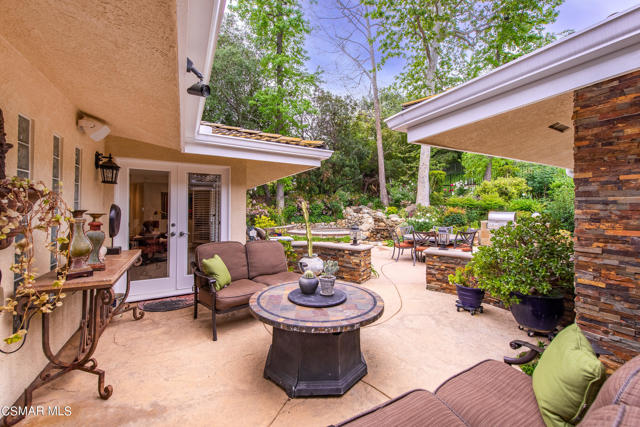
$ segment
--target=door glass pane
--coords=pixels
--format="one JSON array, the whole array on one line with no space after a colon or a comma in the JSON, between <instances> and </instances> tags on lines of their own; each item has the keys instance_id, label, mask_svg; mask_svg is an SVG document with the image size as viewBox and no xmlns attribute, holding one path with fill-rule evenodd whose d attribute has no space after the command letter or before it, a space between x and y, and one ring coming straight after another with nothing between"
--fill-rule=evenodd
<instances>
[{"instance_id":1,"label":"door glass pane","mask_svg":"<svg viewBox=\"0 0 640 427\"><path fill-rule=\"evenodd\" d=\"M130 171L129 216L129 238L130 248L137 248L142 251L141 262L130 270L131 280L143 280L169 277L168 256L168 216L169 172L133 169Z\"/></svg>"},{"instance_id":2,"label":"door glass pane","mask_svg":"<svg viewBox=\"0 0 640 427\"><path fill-rule=\"evenodd\" d=\"M195 249L198 245L214 241L220 241L220 224L221 176L212 174L188 173L189 182L188 195L189 200L188 213L188 267L195 259Z\"/></svg>"}]
</instances>

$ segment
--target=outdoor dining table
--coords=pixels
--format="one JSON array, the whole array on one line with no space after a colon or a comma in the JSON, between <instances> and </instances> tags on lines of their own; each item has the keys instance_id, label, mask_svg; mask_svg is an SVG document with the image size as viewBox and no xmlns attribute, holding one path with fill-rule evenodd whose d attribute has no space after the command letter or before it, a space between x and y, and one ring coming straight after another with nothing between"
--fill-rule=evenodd
<instances>
[{"instance_id":1,"label":"outdoor dining table","mask_svg":"<svg viewBox=\"0 0 640 427\"><path fill-rule=\"evenodd\" d=\"M79 370L98 376L98 392L100 397L105 400L110 398L114 390L111 385L105 386L105 371L98 368L98 363L93 356L102 333L114 316L132 310L134 319L139 320L144 316L144 312L138 309L137 305L126 303L130 287L130 280L127 274L125 295L117 302L112 287L141 255L141 251L136 249L123 251L119 254L105 256L105 271L95 271L92 276L67 280L62 288L65 293L82 291L82 308L80 324L78 330L65 346L55 355L50 345L51 313L42 313L42 349L49 363L42 372L26 389L15 405L28 408L32 405L32 392L48 383L74 370ZM36 279L33 287L41 294L60 292L60 288L54 286L57 272L51 271ZM19 413L16 417L8 416L3 419L4 425L10 426L25 418L26 413ZM63 316L54 316L60 320ZM24 403L20 404L21 397Z\"/></svg>"},{"instance_id":2,"label":"outdoor dining table","mask_svg":"<svg viewBox=\"0 0 640 427\"><path fill-rule=\"evenodd\" d=\"M299 288L297 281L270 287L253 295L249 303L252 315L261 321L273 327L272 341L264 368L264 377L270 379L283 388L289 397L312 396L343 395L367 373L367 365L361 352L360 343L360 328L373 322L382 316L384 309L384 303L381 297L369 289L342 282L336 282L335 289L346 293L346 302L329 307L315 308L295 304L288 299L289 294Z\"/></svg>"}]
</instances>

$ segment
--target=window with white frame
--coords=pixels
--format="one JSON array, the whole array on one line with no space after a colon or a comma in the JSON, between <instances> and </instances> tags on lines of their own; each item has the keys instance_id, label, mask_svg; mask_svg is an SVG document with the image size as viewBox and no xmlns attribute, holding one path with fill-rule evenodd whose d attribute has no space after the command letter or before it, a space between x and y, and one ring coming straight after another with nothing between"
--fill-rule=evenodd
<instances>
[{"instance_id":1,"label":"window with white frame","mask_svg":"<svg viewBox=\"0 0 640 427\"><path fill-rule=\"evenodd\" d=\"M58 192L60 189L61 174L62 166L62 139L57 135L53 135L52 160L52 191ZM51 227L51 243L56 244L58 233L58 226ZM53 251L50 255L50 269L53 270L57 267L57 257Z\"/></svg>"},{"instance_id":2,"label":"window with white frame","mask_svg":"<svg viewBox=\"0 0 640 427\"><path fill-rule=\"evenodd\" d=\"M74 161L74 209L80 209L80 192L81 188L80 184L81 180L82 152L82 150L76 146L75 150Z\"/></svg>"},{"instance_id":3,"label":"window with white frame","mask_svg":"<svg viewBox=\"0 0 640 427\"><path fill-rule=\"evenodd\" d=\"M16 175L21 178L31 178L32 140L32 129L31 120L21 115L18 115L17 158L17 171Z\"/></svg>"}]
</instances>

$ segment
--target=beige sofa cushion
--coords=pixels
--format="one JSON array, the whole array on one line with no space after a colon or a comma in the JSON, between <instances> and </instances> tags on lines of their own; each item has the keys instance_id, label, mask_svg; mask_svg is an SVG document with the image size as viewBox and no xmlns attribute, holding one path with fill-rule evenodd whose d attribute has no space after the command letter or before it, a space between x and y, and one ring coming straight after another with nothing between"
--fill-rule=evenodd
<instances>
[{"instance_id":1,"label":"beige sofa cushion","mask_svg":"<svg viewBox=\"0 0 640 427\"><path fill-rule=\"evenodd\" d=\"M224 310L246 304L248 304L251 296L256 292L263 290L266 286L247 279L241 279L236 281L232 281L229 285L216 293L216 310Z\"/></svg>"},{"instance_id":2,"label":"beige sofa cushion","mask_svg":"<svg viewBox=\"0 0 640 427\"><path fill-rule=\"evenodd\" d=\"M439 386L434 394L471 426L509 426L524 425L528 427L539 426L545 426L539 411L537 402L533 391L531 378L519 370L499 361L491 360L486 360L452 377Z\"/></svg>"},{"instance_id":3,"label":"beige sofa cushion","mask_svg":"<svg viewBox=\"0 0 640 427\"><path fill-rule=\"evenodd\" d=\"M622 404L617 405L608 405L594 410L590 410L585 418L579 425L581 427L634 427L640 426L640 407L630 406Z\"/></svg>"},{"instance_id":4,"label":"beige sofa cushion","mask_svg":"<svg viewBox=\"0 0 640 427\"><path fill-rule=\"evenodd\" d=\"M277 285L289 282L297 282L301 275L301 274L293 272L286 271L284 272L276 273L276 274L256 276L252 280L256 282L262 283L269 286Z\"/></svg>"},{"instance_id":5,"label":"beige sofa cushion","mask_svg":"<svg viewBox=\"0 0 640 427\"><path fill-rule=\"evenodd\" d=\"M246 250L248 263L249 277L251 280L257 276L270 275L287 271L287 259L282 244L276 241L251 241L246 243Z\"/></svg>"},{"instance_id":6,"label":"beige sofa cushion","mask_svg":"<svg viewBox=\"0 0 640 427\"><path fill-rule=\"evenodd\" d=\"M195 249L196 261L201 271L202 269L202 260L212 258L215 254L219 255L229 271L232 281L249 278L249 272L245 247L241 242L227 241L225 242L213 242L200 245Z\"/></svg>"},{"instance_id":7,"label":"beige sofa cushion","mask_svg":"<svg viewBox=\"0 0 640 427\"><path fill-rule=\"evenodd\" d=\"M424 390L415 390L375 407L368 411L342 423L338 426L360 427L369 426L373 427L386 426L418 427L429 426L465 426L465 423L433 394Z\"/></svg>"}]
</instances>

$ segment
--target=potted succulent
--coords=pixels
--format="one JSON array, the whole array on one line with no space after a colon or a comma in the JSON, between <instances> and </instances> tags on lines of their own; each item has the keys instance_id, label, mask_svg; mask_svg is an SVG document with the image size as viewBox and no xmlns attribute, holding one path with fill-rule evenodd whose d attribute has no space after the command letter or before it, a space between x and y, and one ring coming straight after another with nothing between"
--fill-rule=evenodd
<instances>
[{"instance_id":1,"label":"potted succulent","mask_svg":"<svg viewBox=\"0 0 640 427\"><path fill-rule=\"evenodd\" d=\"M334 287L336 278L335 274L339 269L337 261L329 260L324 262L324 269L323 274L319 276L320 288L320 294L324 296L330 296L334 295Z\"/></svg>"},{"instance_id":2,"label":"potted succulent","mask_svg":"<svg viewBox=\"0 0 640 427\"><path fill-rule=\"evenodd\" d=\"M313 253L312 234L309 219L309 213L307 203L303 200L301 203L306 228L307 246L307 256L301 258L298 262L298 264L300 271L305 271L310 270L317 275L323 271L324 265L323 261L318 255Z\"/></svg>"},{"instance_id":3,"label":"potted succulent","mask_svg":"<svg viewBox=\"0 0 640 427\"><path fill-rule=\"evenodd\" d=\"M318 279L314 273L314 272L310 270L306 270L303 274L299 279L299 286L302 293L308 295L314 294L318 286Z\"/></svg>"},{"instance_id":4,"label":"potted succulent","mask_svg":"<svg viewBox=\"0 0 640 427\"><path fill-rule=\"evenodd\" d=\"M505 307L509 308L522 329L527 328L531 337L535 333L552 334L564 313L564 293L573 291L574 269L572 257L573 251L573 242L568 232L561 230L556 222L544 215L534 217L520 217L517 224L511 223L492 232L492 246L481 246L473 258L473 271L480 287L502 301Z\"/></svg>"},{"instance_id":5,"label":"potted succulent","mask_svg":"<svg viewBox=\"0 0 640 427\"><path fill-rule=\"evenodd\" d=\"M482 303L485 294L484 290L478 288L478 284L476 279L473 274L473 268L472 263L468 263L465 267L457 267L454 274L448 275L449 283L455 284L457 293L459 299L456 303L457 311L463 309L469 311L473 315L477 312L483 312Z\"/></svg>"}]
</instances>

